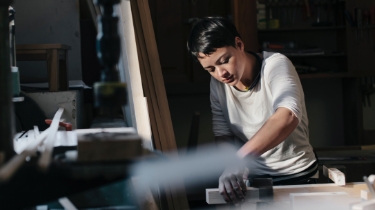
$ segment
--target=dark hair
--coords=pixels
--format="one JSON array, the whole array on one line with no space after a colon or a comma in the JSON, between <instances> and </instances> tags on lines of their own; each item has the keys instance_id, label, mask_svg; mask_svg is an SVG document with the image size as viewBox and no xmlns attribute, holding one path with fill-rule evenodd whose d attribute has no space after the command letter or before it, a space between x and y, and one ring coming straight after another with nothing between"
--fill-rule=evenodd
<instances>
[{"instance_id":1,"label":"dark hair","mask_svg":"<svg viewBox=\"0 0 375 210\"><path fill-rule=\"evenodd\" d=\"M228 20L224 18L220 17L206 17L197 21L193 27L190 33L187 44L187 50L192 56L196 61L199 57L199 53L202 53L206 55L210 55L217 50L215 49L227 46L231 46L235 47L235 37L239 37L241 38L237 30L233 24Z\"/></svg>"}]
</instances>

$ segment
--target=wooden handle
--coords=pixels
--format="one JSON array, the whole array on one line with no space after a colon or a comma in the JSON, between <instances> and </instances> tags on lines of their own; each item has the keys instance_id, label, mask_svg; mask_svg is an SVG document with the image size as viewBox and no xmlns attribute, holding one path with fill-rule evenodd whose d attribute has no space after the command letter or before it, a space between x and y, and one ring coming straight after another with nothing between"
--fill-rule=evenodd
<instances>
[{"instance_id":1,"label":"wooden handle","mask_svg":"<svg viewBox=\"0 0 375 210\"><path fill-rule=\"evenodd\" d=\"M72 124L69 123L59 122L59 126L64 127L66 131L72 131ZM46 119L45 121L49 126L52 122L52 120L50 119Z\"/></svg>"}]
</instances>

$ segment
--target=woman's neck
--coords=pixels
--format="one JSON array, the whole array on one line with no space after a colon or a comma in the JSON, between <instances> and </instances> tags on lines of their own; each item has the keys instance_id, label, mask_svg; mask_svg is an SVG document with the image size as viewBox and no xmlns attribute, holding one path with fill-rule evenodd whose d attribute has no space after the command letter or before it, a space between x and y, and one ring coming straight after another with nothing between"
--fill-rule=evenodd
<instances>
[{"instance_id":1,"label":"woman's neck","mask_svg":"<svg viewBox=\"0 0 375 210\"><path fill-rule=\"evenodd\" d=\"M257 60L255 56L245 51L246 55L245 64L245 68L241 79L239 83L236 87L241 90L248 90L248 89L252 84L257 74Z\"/></svg>"}]
</instances>

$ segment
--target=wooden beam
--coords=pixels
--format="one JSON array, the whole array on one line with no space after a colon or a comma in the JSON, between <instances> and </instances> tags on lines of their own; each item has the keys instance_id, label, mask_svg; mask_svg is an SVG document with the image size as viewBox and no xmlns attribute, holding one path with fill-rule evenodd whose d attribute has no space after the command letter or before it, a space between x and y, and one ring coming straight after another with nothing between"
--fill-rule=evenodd
<instances>
[{"instance_id":1,"label":"wooden beam","mask_svg":"<svg viewBox=\"0 0 375 210\"><path fill-rule=\"evenodd\" d=\"M154 145L163 152L164 152L172 158L177 158L176 156L172 156L167 153L168 152L177 150L169 109L169 107L166 95L159 57L149 8L148 1L146 0L132 0L131 3L135 31L138 50L137 49L144 93L148 101L149 112L154 141ZM184 184L181 179L181 183L175 184L179 186L173 186L163 185L167 201L168 209L189 209L188 203L186 197Z\"/></svg>"},{"instance_id":2,"label":"wooden beam","mask_svg":"<svg viewBox=\"0 0 375 210\"><path fill-rule=\"evenodd\" d=\"M212 188L214 189L206 189L206 202L209 204L227 204L227 202L225 201L217 188ZM247 187L247 193L245 196L246 203L247 202L258 202L262 201L259 199L259 188Z\"/></svg>"},{"instance_id":3,"label":"wooden beam","mask_svg":"<svg viewBox=\"0 0 375 210\"><path fill-rule=\"evenodd\" d=\"M133 126L137 131L138 135L140 135L143 139L143 147L153 150L151 132L149 113L142 85L142 80L140 72L140 65L137 51L135 30L134 29L134 25L130 1L121 1L120 6L116 8L118 12L120 21L119 22L119 32L122 39L121 46L122 51L121 58L123 65L120 69L124 72L121 72L127 84L129 104Z\"/></svg>"},{"instance_id":4,"label":"wooden beam","mask_svg":"<svg viewBox=\"0 0 375 210\"><path fill-rule=\"evenodd\" d=\"M170 115L169 107L166 94L162 73L159 56L156 43L150 12L148 2L148 0L137 0L140 17L141 21L147 53L147 57L149 61L151 67L149 72L151 77L153 78L154 88L156 96L157 103L154 108L158 107L160 116L163 119L161 123L162 125L158 133L161 133L160 130L163 130L166 136L165 141L167 148L163 149L164 152L175 150L177 149L173 128ZM164 141L164 139L161 140Z\"/></svg>"},{"instance_id":5,"label":"wooden beam","mask_svg":"<svg viewBox=\"0 0 375 210\"><path fill-rule=\"evenodd\" d=\"M259 50L258 37L257 20L256 16L257 12L256 7L256 0L231 0L232 10L232 14L233 22L237 29L245 45L245 50L256 52L260 51Z\"/></svg>"},{"instance_id":6,"label":"wooden beam","mask_svg":"<svg viewBox=\"0 0 375 210\"><path fill-rule=\"evenodd\" d=\"M345 175L339 170L335 168L330 168L324 165L323 166L323 175L327 177L333 181L336 184L340 186L344 186L346 184L345 179Z\"/></svg>"}]
</instances>

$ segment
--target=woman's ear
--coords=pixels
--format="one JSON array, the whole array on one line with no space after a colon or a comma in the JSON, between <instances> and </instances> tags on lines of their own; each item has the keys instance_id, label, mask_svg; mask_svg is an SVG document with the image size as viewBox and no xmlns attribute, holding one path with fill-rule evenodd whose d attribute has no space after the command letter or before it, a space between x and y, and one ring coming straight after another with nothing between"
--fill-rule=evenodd
<instances>
[{"instance_id":1,"label":"woman's ear","mask_svg":"<svg viewBox=\"0 0 375 210\"><path fill-rule=\"evenodd\" d=\"M241 51L245 50L244 49L244 44L240 37L235 37L235 44L236 48L240 50Z\"/></svg>"}]
</instances>

